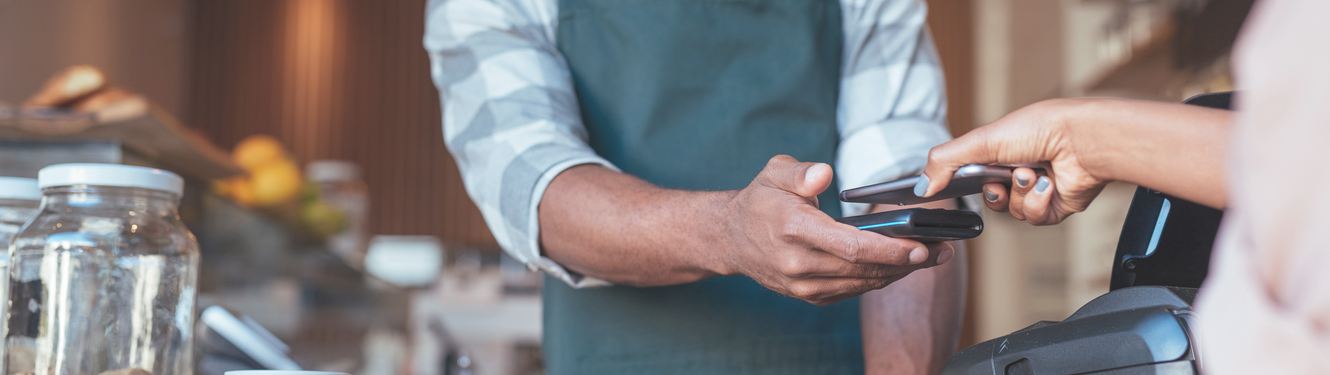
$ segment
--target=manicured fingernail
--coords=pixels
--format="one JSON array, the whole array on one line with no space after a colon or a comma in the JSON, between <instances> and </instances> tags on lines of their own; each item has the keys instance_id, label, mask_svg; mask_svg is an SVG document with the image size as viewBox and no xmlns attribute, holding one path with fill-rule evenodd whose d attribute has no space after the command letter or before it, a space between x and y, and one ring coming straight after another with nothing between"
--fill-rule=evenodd
<instances>
[{"instance_id":1,"label":"manicured fingernail","mask_svg":"<svg viewBox=\"0 0 1330 375\"><path fill-rule=\"evenodd\" d=\"M1016 182L1018 186L1023 188L1029 185L1029 181L1026 179L1018 177L1016 177Z\"/></svg>"},{"instance_id":2,"label":"manicured fingernail","mask_svg":"<svg viewBox=\"0 0 1330 375\"><path fill-rule=\"evenodd\" d=\"M1040 177L1037 182L1034 190L1038 193L1044 193L1051 184L1051 181L1046 177Z\"/></svg>"},{"instance_id":3,"label":"manicured fingernail","mask_svg":"<svg viewBox=\"0 0 1330 375\"><path fill-rule=\"evenodd\" d=\"M814 182L823 172L825 164L817 164L810 167L806 170L805 179L806 182Z\"/></svg>"},{"instance_id":4,"label":"manicured fingernail","mask_svg":"<svg viewBox=\"0 0 1330 375\"><path fill-rule=\"evenodd\" d=\"M954 256L954 249L947 249L940 253L937 258L936 261L937 264L940 265L944 264L950 261Z\"/></svg>"},{"instance_id":5,"label":"manicured fingernail","mask_svg":"<svg viewBox=\"0 0 1330 375\"><path fill-rule=\"evenodd\" d=\"M927 192L930 181L928 175L921 175L918 182L914 188L914 194L921 197Z\"/></svg>"},{"instance_id":6,"label":"manicured fingernail","mask_svg":"<svg viewBox=\"0 0 1330 375\"><path fill-rule=\"evenodd\" d=\"M985 199L989 202L995 202L998 200L999 196L995 193L990 192L986 190L984 191Z\"/></svg>"},{"instance_id":7,"label":"manicured fingernail","mask_svg":"<svg viewBox=\"0 0 1330 375\"><path fill-rule=\"evenodd\" d=\"M927 249L923 247L913 249L909 255L909 260L911 264L918 264L922 263L927 260L929 254Z\"/></svg>"}]
</instances>

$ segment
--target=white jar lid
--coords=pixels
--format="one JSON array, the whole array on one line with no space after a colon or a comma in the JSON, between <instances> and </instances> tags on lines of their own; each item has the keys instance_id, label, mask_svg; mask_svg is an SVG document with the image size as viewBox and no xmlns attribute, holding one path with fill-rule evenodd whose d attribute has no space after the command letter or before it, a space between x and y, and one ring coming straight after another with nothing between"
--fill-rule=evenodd
<instances>
[{"instance_id":1,"label":"white jar lid","mask_svg":"<svg viewBox=\"0 0 1330 375\"><path fill-rule=\"evenodd\" d=\"M126 187L141 188L169 192L178 195L182 194L183 188L183 179L177 174L159 169L115 164L102 164L81 163L77 164L61 164L49 166L40 170L38 174L38 184L40 188L60 186L81 185Z\"/></svg>"},{"instance_id":2,"label":"white jar lid","mask_svg":"<svg viewBox=\"0 0 1330 375\"><path fill-rule=\"evenodd\" d=\"M37 180L28 178L10 177L0 177L0 199L5 199L40 200L42 195Z\"/></svg>"}]
</instances>

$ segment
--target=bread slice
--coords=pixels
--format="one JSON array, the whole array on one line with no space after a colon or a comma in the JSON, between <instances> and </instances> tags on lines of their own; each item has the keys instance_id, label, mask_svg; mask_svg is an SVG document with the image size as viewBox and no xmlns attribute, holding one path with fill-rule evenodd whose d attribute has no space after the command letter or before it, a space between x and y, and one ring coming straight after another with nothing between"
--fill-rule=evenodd
<instances>
[{"instance_id":1,"label":"bread slice","mask_svg":"<svg viewBox=\"0 0 1330 375\"><path fill-rule=\"evenodd\" d=\"M90 95L105 88L107 84L106 75L99 69L90 65L75 65L58 72L34 95L25 102L24 106L41 106L50 107L67 105L79 99Z\"/></svg>"},{"instance_id":2,"label":"bread slice","mask_svg":"<svg viewBox=\"0 0 1330 375\"><path fill-rule=\"evenodd\" d=\"M147 100L141 96L127 90L117 87L109 87L67 104L71 108L84 112L88 112L93 114L98 123L105 123L121 121L143 116L147 114L149 106Z\"/></svg>"}]
</instances>

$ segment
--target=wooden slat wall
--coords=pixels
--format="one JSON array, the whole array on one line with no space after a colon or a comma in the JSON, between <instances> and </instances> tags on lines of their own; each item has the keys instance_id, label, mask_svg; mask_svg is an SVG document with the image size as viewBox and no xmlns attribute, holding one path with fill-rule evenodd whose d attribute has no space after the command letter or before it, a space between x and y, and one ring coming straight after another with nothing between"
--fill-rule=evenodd
<instances>
[{"instance_id":1,"label":"wooden slat wall","mask_svg":"<svg viewBox=\"0 0 1330 375\"><path fill-rule=\"evenodd\" d=\"M959 136L976 126L974 112L975 99L974 94L975 77L974 60L974 31L973 0L928 0L929 11L928 20L942 63L945 76L949 109L948 113L949 127L953 135Z\"/></svg>"},{"instance_id":2,"label":"wooden slat wall","mask_svg":"<svg viewBox=\"0 0 1330 375\"><path fill-rule=\"evenodd\" d=\"M945 76L949 110L948 114L949 128L953 135L960 136L977 126L975 112L975 60L974 41L975 37L974 0L928 0L929 11L928 20L942 63ZM982 252L972 240L969 244L968 260L971 265L966 306L959 345L962 349L978 342L976 326L976 304L974 298L979 278L974 276L975 263L983 261Z\"/></svg>"},{"instance_id":3,"label":"wooden slat wall","mask_svg":"<svg viewBox=\"0 0 1330 375\"><path fill-rule=\"evenodd\" d=\"M238 0L191 2L190 16L192 48L188 104L185 119L225 148L251 134L266 133L282 140L298 160L335 159L349 160L360 164L371 190L371 232L377 234L425 234L438 236L448 243L491 248L496 244L462 187L456 167L443 145L437 92L430 81L427 58L422 46L425 0Z\"/></svg>"}]
</instances>

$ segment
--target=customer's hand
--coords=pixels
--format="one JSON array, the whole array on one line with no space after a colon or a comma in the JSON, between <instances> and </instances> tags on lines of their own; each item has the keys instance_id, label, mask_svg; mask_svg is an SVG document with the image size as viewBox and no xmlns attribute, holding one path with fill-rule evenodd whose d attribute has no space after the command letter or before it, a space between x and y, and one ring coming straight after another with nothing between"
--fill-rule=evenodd
<instances>
[{"instance_id":1,"label":"customer's hand","mask_svg":"<svg viewBox=\"0 0 1330 375\"><path fill-rule=\"evenodd\" d=\"M1018 110L947 143L934 147L930 152L921 185L928 184L923 196L929 196L943 189L959 167L972 164L1003 165L1037 164L1046 170L1047 176L1037 176L1032 169L1024 167L1016 169L1010 191L1001 184L984 185L984 199L988 207L999 212L1010 211L1012 216L1036 225L1047 225L1059 223L1071 214L1084 211L1110 180L1097 173L1097 147L1105 146L1076 137L1076 128L1072 122L1086 104L1100 99L1055 99L1036 103Z\"/></svg>"},{"instance_id":2,"label":"customer's hand","mask_svg":"<svg viewBox=\"0 0 1330 375\"><path fill-rule=\"evenodd\" d=\"M734 195L727 208L726 253L721 256L722 274L744 274L773 291L819 305L829 304L886 286L916 270L945 263L954 257L954 249L947 243L925 245L916 241L892 238L839 223L818 209L817 195L829 187L833 173L828 165L820 163L801 163L788 155L773 157L749 186Z\"/></svg>"}]
</instances>

